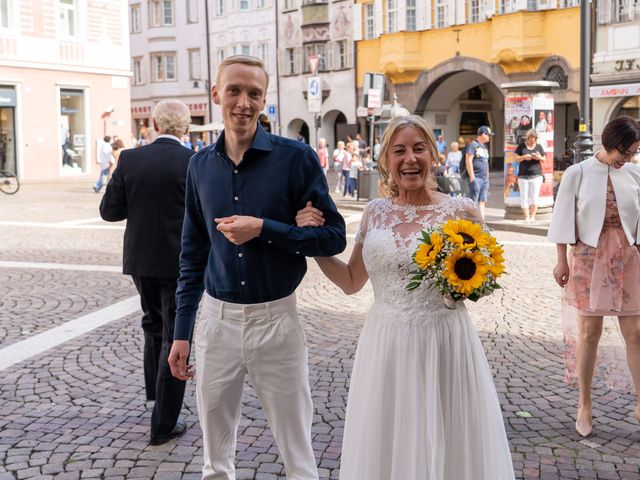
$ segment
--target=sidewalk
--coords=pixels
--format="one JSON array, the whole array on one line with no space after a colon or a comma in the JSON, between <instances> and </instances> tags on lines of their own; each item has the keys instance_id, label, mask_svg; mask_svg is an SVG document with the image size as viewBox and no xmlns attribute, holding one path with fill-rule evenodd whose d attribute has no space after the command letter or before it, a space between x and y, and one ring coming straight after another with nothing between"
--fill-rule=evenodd
<instances>
[{"instance_id":1,"label":"sidewalk","mask_svg":"<svg viewBox=\"0 0 640 480\"><path fill-rule=\"evenodd\" d=\"M550 223L549 219L539 220L534 224L526 224L519 220L505 219L505 210L502 196L503 180L502 172L491 172L490 181L490 192L489 199L486 206L485 217L486 224L491 228L495 230L529 234L541 236L546 236ZM368 200L363 199L359 200L349 197L343 197L341 193L335 193L334 187L329 190L332 197L339 209L358 210L364 210Z\"/></svg>"}]
</instances>

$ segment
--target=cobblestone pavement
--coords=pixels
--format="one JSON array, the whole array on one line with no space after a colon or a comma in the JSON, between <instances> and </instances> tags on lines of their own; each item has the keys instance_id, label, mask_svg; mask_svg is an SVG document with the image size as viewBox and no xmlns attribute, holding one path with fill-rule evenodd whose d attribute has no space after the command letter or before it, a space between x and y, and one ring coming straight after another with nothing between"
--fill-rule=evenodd
<instances>
[{"instance_id":1,"label":"cobblestone pavement","mask_svg":"<svg viewBox=\"0 0 640 480\"><path fill-rule=\"evenodd\" d=\"M181 438L159 447L148 446L149 405L144 400L139 314L133 313L6 368L0 377L0 479L199 479L202 459L200 431L197 422L193 384L188 386L183 413L190 430ZM504 289L472 306L470 310L491 364L503 411L517 479L640 479L640 429L633 416L634 396L597 387L594 391L594 436L582 441L574 431L575 390L563 384L561 338L558 325L558 291L550 276L555 251L542 237L509 232L496 232L505 244L509 274L504 280ZM121 260L122 224L109 225L96 219L99 198L88 185L26 185L14 197L0 196L0 354L8 346L135 295L130 279L116 272ZM313 443L322 479L338 478L341 440L348 383L358 334L373 296L370 287L348 298L325 279L311 260L308 274L297 294L310 352L310 378L316 412L313 428ZM283 464L253 390L246 385L237 453L238 479L284 480ZM28 263L45 262L76 266L72 270ZM349 224L350 250L357 224ZM358 213L344 209L345 216Z\"/></svg>"}]
</instances>

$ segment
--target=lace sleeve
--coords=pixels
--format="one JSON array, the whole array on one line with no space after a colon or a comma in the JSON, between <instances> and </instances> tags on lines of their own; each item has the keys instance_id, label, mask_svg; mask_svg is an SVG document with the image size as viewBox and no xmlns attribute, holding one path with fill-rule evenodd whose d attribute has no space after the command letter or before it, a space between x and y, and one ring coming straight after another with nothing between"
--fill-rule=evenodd
<instances>
[{"instance_id":1,"label":"lace sleeve","mask_svg":"<svg viewBox=\"0 0 640 480\"><path fill-rule=\"evenodd\" d=\"M365 237L369 226L369 218L370 202L365 208L363 212L359 228L355 239L356 245L360 244L361 246L364 242Z\"/></svg>"}]
</instances>

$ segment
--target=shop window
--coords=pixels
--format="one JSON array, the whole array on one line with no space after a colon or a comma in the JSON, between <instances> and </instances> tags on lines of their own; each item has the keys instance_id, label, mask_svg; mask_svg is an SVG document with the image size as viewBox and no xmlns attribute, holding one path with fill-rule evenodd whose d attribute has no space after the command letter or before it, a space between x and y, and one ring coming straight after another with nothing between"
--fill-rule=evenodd
<instances>
[{"instance_id":1,"label":"shop window","mask_svg":"<svg viewBox=\"0 0 640 480\"><path fill-rule=\"evenodd\" d=\"M616 116L621 116L625 115L640 120L640 95L635 97L631 97L625 100L622 104Z\"/></svg>"},{"instance_id":2,"label":"shop window","mask_svg":"<svg viewBox=\"0 0 640 480\"><path fill-rule=\"evenodd\" d=\"M72 173L75 172L80 173L87 170L85 123L85 93L83 90L71 89L60 89L60 133L61 155L61 165L64 172Z\"/></svg>"},{"instance_id":3,"label":"shop window","mask_svg":"<svg viewBox=\"0 0 640 480\"><path fill-rule=\"evenodd\" d=\"M61 37L66 38L74 38L78 36L78 8L76 0L59 0L59 32Z\"/></svg>"},{"instance_id":4,"label":"shop window","mask_svg":"<svg viewBox=\"0 0 640 480\"><path fill-rule=\"evenodd\" d=\"M15 144L15 101L6 106L0 107L0 170L8 170L17 175L16 153ZM4 88L0 88L0 96L5 98L9 97L15 99L15 90L12 88L8 89Z\"/></svg>"}]
</instances>

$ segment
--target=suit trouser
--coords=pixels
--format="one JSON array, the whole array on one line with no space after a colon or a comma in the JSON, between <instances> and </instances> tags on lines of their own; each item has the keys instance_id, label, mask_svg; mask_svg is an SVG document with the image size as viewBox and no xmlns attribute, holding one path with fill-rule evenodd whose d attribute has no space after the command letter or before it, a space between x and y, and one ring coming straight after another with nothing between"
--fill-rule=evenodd
<instances>
[{"instance_id":1,"label":"suit trouser","mask_svg":"<svg viewBox=\"0 0 640 480\"><path fill-rule=\"evenodd\" d=\"M247 372L263 408L284 462L287 478L291 480L318 480L318 475L311 440L311 427L313 416L313 408L308 378L308 354L303 330L298 318L294 295L268 303L246 305L223 302L205 294L195 339L196 365L196 391L199 419L203 434L204 457L203 480L236 480L234 461L244 379Z\"/></svg>"},{"instance_id":2,"label":"suit trouser","mask_svg":"<svg viewBox=\"0 0 640 480\"><path fill-rule=\"evenodd\" d=\"M168 363L168 356L172 345L174 330L176 307L175 295L177 286L177 278L169 278L132 276L135 285L140 295L143 314L142 325L145 340L144 347L144 373L146 394L147 400L155 400L151 420L151 437L158 437L170 433L176 424L182 407L186 383L172 376Z\"/></svg>"}]
</instances>

